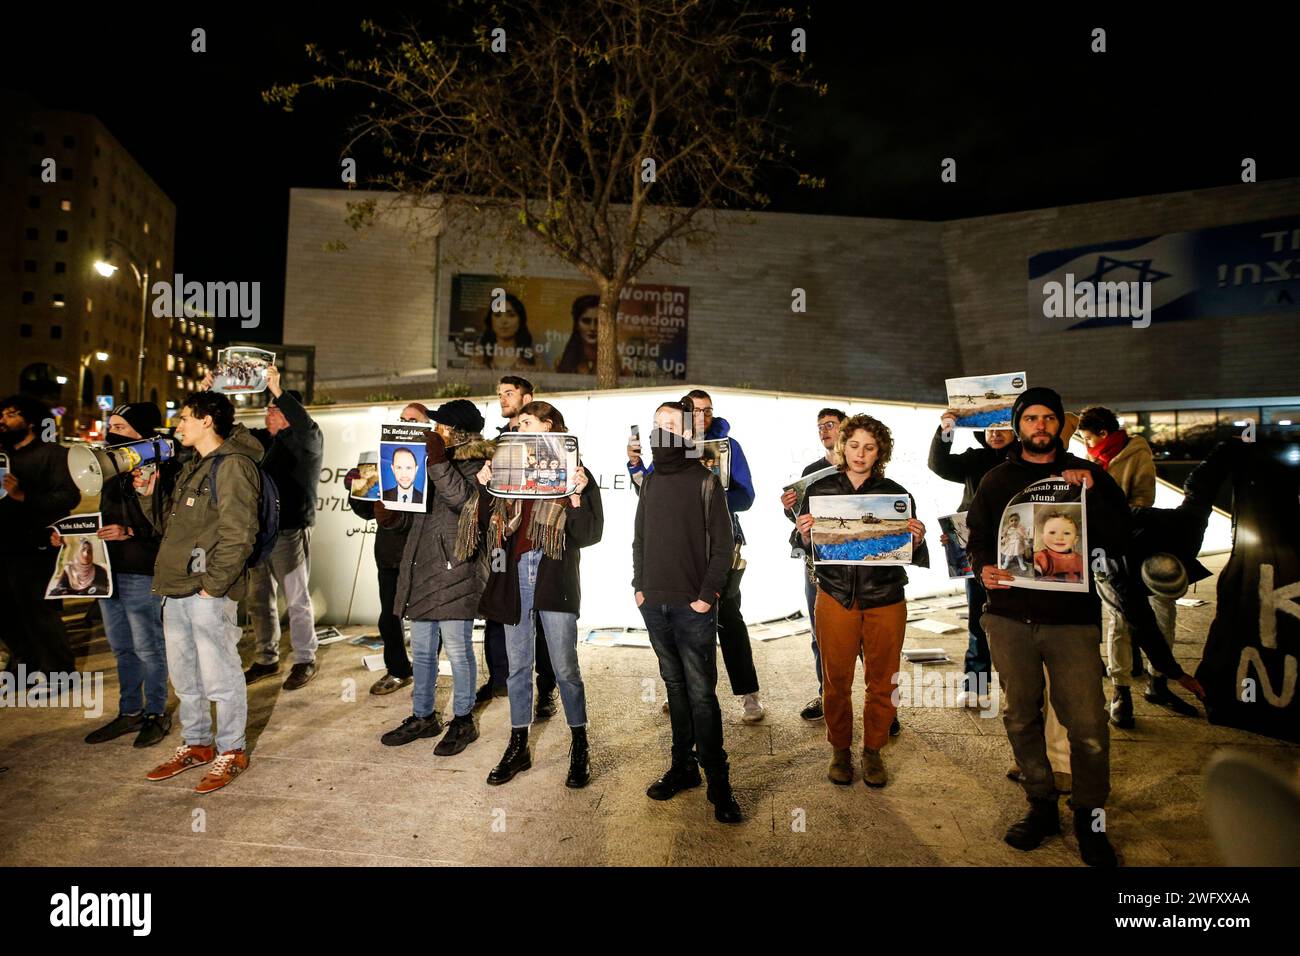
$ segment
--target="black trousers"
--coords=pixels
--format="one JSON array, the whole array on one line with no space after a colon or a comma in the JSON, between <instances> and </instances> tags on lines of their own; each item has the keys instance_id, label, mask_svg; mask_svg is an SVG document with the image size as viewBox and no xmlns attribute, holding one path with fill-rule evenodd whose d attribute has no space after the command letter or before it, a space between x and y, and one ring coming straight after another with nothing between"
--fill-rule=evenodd
<instances>
[{"instance_id":1,"label":"black trousers","mask_svg":"<svg viewBox=\"0 0 1300 956\"><path fill-rule=\"evenodd\" d=\"M733 570L728 573L723 593L719 596L717 624L718 637L733 696L759 692L759 683L753 660L751 643L746 625L741 613L740 581L744 570Z\"/></svg>"},{"instance_id":2,"label":"black trousers","mask_svg":"<svg viewBox=\"0 0 1300 956\"><path fill-rule=\"evenodd\" d=\"M485 651L490 681L495 688L506 689L509 671L509 665L505 641L505 626L499 622L485 621ZM534 613L535 655L535 669L537 676L537 696L549 696L556 688L556 679L539 616Z\"/></svg>"},{"instance_id":3,"label":"black trousers","mask_svg":"<svg viewBox=\"0 0 1300 956\"><path fill-rule=\"evenodd\" d=\"M41 549L11 555L4 563L8 565L0 575L0 599L4 606L5 625L0 631L0 637L9 649L11 670L22 662L31 671L71 673L75 670L75 659L62 618L64 603L58 600L45 600L45 590L54 571L57 553L54 549Z\"/></svg>"},{"instance_id":4,"label":"black trousers","mask_svg":"<svg viewBox=\"0 0 1300 956\"><path fill-rule=\"evenodd\" d=\"M412 666L405 647L404 632L401 619L391 611L394 606L400 569L378 567L378 579L381 608L378 624L384 647L384 661L387 672L393 677L404 679L412 676Z\"/></svg>"}]
</instances>

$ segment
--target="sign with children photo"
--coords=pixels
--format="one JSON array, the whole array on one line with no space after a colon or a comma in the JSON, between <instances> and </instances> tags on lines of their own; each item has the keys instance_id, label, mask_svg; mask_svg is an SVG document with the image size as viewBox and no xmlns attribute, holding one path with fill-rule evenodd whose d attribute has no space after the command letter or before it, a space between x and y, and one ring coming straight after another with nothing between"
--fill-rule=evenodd
<instances>
[{"instance_id":1,"label":"sign with children photo","mask_svg":"<svg viewBox=\"0 0 1300 956\"><path fill-rule=\"evenodd\" d=\"M1004 511L999 525L997 566L1013 574L1010 586L1059 591L1088 591L1087 533L1085 511L1085 490L1082 485L1073 485L1060 478L1049 478L1033 483L1011 499Z\"/></svg>"}]
</instances>

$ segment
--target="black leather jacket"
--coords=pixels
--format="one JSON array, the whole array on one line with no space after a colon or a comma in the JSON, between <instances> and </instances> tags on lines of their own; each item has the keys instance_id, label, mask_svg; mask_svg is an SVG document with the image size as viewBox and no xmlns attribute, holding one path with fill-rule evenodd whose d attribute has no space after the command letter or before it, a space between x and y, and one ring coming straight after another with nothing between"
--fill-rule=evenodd
<instances>
[{"instance_id":1,"label":"black leather jacket","mask_svg":"<svg viewBox=\"0 0 1300 956\"><path fill-rule=\"evenodd\" d=\"M816 566L817 586L847 609L864 609L888 606L905 600L904 588L908 580L905 568L901 566L866 567L859 565L823 565ZM905 488L888 478L869 479L856 490L844 471L817 481L810 487L801 513L809 513L809 501L813 496L833 494L857 495L866 494L896 494L909 496L913 517L917 514L915 500ZM914 566L929 567L928 545L923 541L913 548L912 561Z\"/></svg>"}]
</instances>

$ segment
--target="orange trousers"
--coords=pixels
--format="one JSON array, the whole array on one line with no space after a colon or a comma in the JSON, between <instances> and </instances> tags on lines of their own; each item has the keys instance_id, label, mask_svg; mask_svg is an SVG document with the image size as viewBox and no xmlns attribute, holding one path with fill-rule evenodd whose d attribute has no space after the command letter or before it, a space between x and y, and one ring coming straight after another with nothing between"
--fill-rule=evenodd
<instances>
[{"instance_id":1,"label":"orange trousers","mask_svg":"<svg viewBox=\"0 0 1300 956\"><path fill-rule=\"evenodd\" d=\"M848 610L818 588L815 608L817 637L823 668L823 704L828 740L834 749L851 749L853 739L852 691L856 662L862 654L866 694L863 713L863 746L879 750L885 745L896 710L893 700L906 626L906 603L901 601L891 605L863 610Z\"/></svg>"}]
</instances>

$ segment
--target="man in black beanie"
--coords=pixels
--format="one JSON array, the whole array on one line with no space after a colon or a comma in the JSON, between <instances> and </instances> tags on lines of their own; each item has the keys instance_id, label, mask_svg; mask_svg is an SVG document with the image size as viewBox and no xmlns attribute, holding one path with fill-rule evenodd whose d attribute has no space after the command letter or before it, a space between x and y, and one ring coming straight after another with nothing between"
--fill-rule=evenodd
<instances>
[{"instance_id":1,"label":"man in black beanie","mask_svg":"<svg viewBox=\"0 0 1300 956\"><path fill-rule=\"evenodd\" d=\"M1018 849L1032 850L1048 836L1061 833L1057 797L1043 729L1044 665L1050 678L1052 705L1070 740L1074 826L1082 860L1092 866L1116 866L1115 854L1106 835L1104 805L1109 794L1109 744L1101 655L1100 604L1092 574L1087 593L1010 588L1011 572L998 567L998 527L1009 500L1033 482L1056 476L1087 489L1085 508L1089 548L1117 558L1128 544L1128 508L1123 492L1099 465L1067 453L1060 436L1065 419L1061 397L1050 388L1034 387L1020 394L1012 409L1012 425L1018 439L1003 462L989 471L981 482L968 511L969 544L972 569L988 591L982 622L1007 701L1004 722L1030 804L1029 813L1008 830L1005 841Z\"/></svg>"},{"instance_id":2,"label":"man in black beanie","mask_svg":"<svg viewBox=\"0 0 1300 956\"><path fill-rule=\"evenodd\" d=\"M58 673L74 671L75 659L62 619L62 602L45 600L45 589L54 571L58 551L51 546L48 524L71 513L81 498L67 468L67 450L57 440L53 417L45 404L30 396L16 395L0 401L0 448L8 457L8 472L3 479L4 496L0 498L0 562L5 570L0 576L0 601L4 602L5 622L0 635L10 651L7 669L16 673L19 663L25 664L29 672Z\"/></svg>"}]
</instances>

